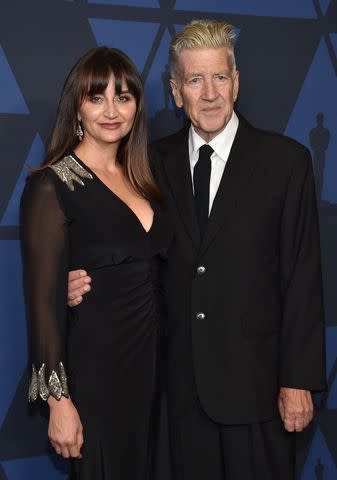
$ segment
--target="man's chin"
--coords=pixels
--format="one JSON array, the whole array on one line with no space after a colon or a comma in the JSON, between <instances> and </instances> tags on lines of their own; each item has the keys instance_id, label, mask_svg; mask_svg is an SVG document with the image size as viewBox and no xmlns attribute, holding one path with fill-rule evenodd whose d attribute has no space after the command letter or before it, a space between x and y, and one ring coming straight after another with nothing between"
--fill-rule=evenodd
<instances>
[{"instance_id":1,"label":"man's chin","mask_svg":"<svg viewBox=\"0 0 337 480\"><path fill-rule=\"evenodd\" d=\"M220 123L216 122L218 123L207 122L207 123L201 125L199 129L205 133L209 135L215 136L225 129L226 123L222 122Z\"/></svg>"}]
</instances>

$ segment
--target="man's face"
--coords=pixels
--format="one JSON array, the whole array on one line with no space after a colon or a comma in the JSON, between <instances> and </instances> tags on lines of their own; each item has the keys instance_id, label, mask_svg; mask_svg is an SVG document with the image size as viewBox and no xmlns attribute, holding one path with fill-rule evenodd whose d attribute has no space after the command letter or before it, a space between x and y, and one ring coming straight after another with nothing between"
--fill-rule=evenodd
<instances>
[{"instance_id":1,"label":"man's face","mask_svg":"<svg viewBox=\"0 0 337 480\"><path fill-rule=\"evenodd\" d=\"M231 72L228 52L226 47L214 48L184 49L179 56L178 68L180 79L171 80L171 85L176 105L184 108L186 114L190 119L196 131L206 142L210 141L223 130L231 118L233 110L233 106L238 94L239 84L238 71Z\"/></svg>"}]
</instances>

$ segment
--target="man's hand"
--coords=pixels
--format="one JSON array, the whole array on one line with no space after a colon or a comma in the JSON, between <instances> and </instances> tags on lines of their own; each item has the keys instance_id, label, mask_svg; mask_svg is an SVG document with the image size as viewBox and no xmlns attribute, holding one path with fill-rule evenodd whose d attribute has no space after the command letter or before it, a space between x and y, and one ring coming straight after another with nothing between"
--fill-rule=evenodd
<instances>
[{"instance_id":1,"label":"man's hand","mask_svg":"<svg viewBox=\"0 0 337 480\"><path fill-rule=\"evenodd\" d=\"M77 270L69 272L68 278L68 306L73 307L80 304L84 298L81 296L90 291L91 287L90 286L91 279L84 270Z\"/></svg>"},{"instance_id":2,"label":"man's hand","mask_svg":"<svg viewBox=\"0 0 337 480\"><path fill-rule=\"evenodd\" d=\"M281 418L284 424L285 429L290 432L296 431L297 432L301 432L309 424L313 417L313 403L310 391L298 389L282 387L279 394L278 405Z\"/></svg>"}]
</instances>

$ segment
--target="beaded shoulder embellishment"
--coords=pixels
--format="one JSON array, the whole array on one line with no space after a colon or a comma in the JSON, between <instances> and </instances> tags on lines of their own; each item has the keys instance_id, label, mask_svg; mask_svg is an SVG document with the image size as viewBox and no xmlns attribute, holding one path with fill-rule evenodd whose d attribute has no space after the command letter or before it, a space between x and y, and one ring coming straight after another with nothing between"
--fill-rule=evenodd
<instances>
[{"instance_id":1,"label":"beaded shoulder embellishment","mask_svg":"<svg viewBox=\"0 0 337 480\"><path fill-rule=\"evenodd\" d=\"M41 367L37 373L35 366L32 364L32 374L29 387L29 392L28 396L30 402L36 401L39 395L45 402L51 396L58 400L63 396L69 399L69 395L67 378L64 366L62 362L59 362L58 366L59 368L59 376L55 370L52 371L49 378L48 384L46 383L45 374L45 364L43 363Z\"/></svg>"},{"instance_id":2,"label":"beaded shoulder embellishment","mask_svg":"<svg viewBox=\"0 0 337 480\"><path fill-rule=\"evenodd\" d=\"M75 181L82 186L84 186L84 183L81 178L92 179L92 175L84 168L79 164L73 156L70 155L65 157L61 160L56 163L48 165L67 186L71 191L74 191L74 186L73 182Z\"/></svg>"}]
</instances>

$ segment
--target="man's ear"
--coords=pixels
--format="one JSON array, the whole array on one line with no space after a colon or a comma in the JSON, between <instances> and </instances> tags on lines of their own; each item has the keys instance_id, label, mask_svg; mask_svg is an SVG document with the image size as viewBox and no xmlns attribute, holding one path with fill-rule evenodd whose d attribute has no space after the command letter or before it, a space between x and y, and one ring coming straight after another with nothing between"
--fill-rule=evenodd
<instances>
[{"instance_id":1,"label":"man's ear","mask_svg":"<svg viewBox=\"0 0 337 480\"><path fill-rule=\"evenodd\" d=\"M178 108L180 108L183 106L183 102L180 90L175 79L170 79L170 84L175 103Z\"/></svg>"},{"instance_id":2,"label":"man's ear","mask_svg":"<svg viewBox=\"0 0 337 480\"><path fill-rule=\"evenodd\" d=\"M237 99L239 91L239 71L237 70L236 69L234 73L233 88L233 101L235 102Z\"/></svg>"}]
</instances>

